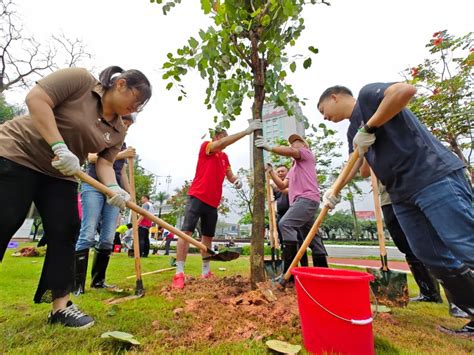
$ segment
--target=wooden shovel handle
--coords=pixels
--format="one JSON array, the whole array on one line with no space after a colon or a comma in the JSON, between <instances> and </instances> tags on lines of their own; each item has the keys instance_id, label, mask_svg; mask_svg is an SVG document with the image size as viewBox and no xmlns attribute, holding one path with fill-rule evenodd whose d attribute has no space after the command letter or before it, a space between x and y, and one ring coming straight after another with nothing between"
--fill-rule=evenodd
<instances>
[{"instance_id":1,"label":"wooden shovel handle","mask_svg":"<svg viewBox=\"0 0 474 355\"><path fill-rule=\"evenodd\" d=\"M131 211L131 215L133 236L133 245L135 266L136 276L137 280L141 280L141 265L140 256L141 256L139 239L138 232L138 220L137 215L135 211ZM134 172L134 157L128 158L129 180L131 201L135 203L136 201L135 183ZM87 176L89 175L83 174ZM98 188L94 186L96 189Z\"/></svg>"},{"instance_id":2,"label":"wooden shovel handle","mask_svg":"<svg viewBox=\"0 0 474 355\"><path fill-rule=\"evenodd\" d=\"M370 167L372 190L373 190L374 204L375 213L377 229L377 233L382 263L382 268L386 271L388 270L388 266L386 262L386 257L387 253L385 245L382 216L380 202L379 192L378 185L378 181L372 169Z\"/></svg>"},{"instance_id":3,"label":"wooden shovel handle","mask_svg":"<svg viewBox=\"0 0 474 355\"><path fill-rule=\"evenodd\" d=\"M269 226L269 237L271 244L271 248L279 248L278 237L277 238L278 233L276 223L276 219L273 201L273 195L270 183L271 178L269 173L266 173L266 182L267 202L268 206Z\"/></svg>"},{"instance_id":4,"label":"wooden shovel handle","mask_svg":"<svg viewBox=\"0 0 474 355\"><path fill-rule=\"evenodd\" d=\"M151 220L160 226L172 232L177 236L183 239L196 247L202 251L207 253L211 255L217 254L212 250L196 240L186 234L180 230L172 226L161 219L155 216L148 211L140 207L131 201L127 201L126 206L133 211ZM104 194L111 197L115 195L113 191L101 183L85 173L81 171L74 175L79 179L89 184Z\"/></svg>"},{"instance_id":5,"label":"wooden shovel handle","mask_svg":"<svg viewBox=\"0 0 474 355\"><path fill-rule=\"evenodd\" d=\"M291 269L297 266L302 256L304 255L312 240L317 233L325 217L329 211L329 207L325 206L324 205L316 220L307 235L303 243L299 249L296 255L284 276L284 281L288 281L291 276ZM332 187L332 191L334 196L338 195L344 186L344 182L349 175L359 158L359 155L357 149L351 155L349 159L344 168L336 180Z\"/></svg>"}]
</instances>

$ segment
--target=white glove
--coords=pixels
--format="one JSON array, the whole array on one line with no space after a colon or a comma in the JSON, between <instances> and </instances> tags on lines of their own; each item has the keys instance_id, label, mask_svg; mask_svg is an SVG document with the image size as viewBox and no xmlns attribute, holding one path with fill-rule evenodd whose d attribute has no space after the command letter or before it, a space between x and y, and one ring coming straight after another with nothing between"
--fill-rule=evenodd
<instances>
[{"instance_id":1,"label":"white glove","mask_svg":"<svg viewBox=\"0 0 474 355\"><path fill-rule=\"evenodd\" d=\"M80 163L78 157L68 149L67 145L63 142L59 142L52 145L52 149L57 158L57 159L53 160L51 164L55 168L59 170L62 174L68 176L73 175L80 171Z\"/></svg>"},{"instance_id":2,"label":"white glove","mask_svg":"<svg viewBox=\"0 0 474 355\"><path fill-rule=\"evenodd\" d=\"M334 196L333 195L332 189L330 188L324 193L323 198L323 205L328 207L330 209L334 209L337 204L341 201L341 199L340 195Z\"/></svg>"},{"instance_id":3,"label":"white glove","mask_svg":"<svg viewBox=\"0 0 474 355\"><path fill-rule=\"evenodd\" d=\"M258 129L262 129L263 127L263 125L261 121L259 120L249 120L249 125L247 129L245 130L246 134L250 134L254 132L254 131Z\"/></svg>"},{"instance_id":4,"label":"white glove","mask_svg":"<svg viewBox=\"0 0 474 355\"><path fill-rule=\"evenodd\" d=\"M238 177L233 183L234 187L237 189L241 189L242 187L242 183L240 179Z\"/></svg>"},{"instance_id":5,"label":"white glove","mask_svg":"<svg viewBox=\"0 0 474 355\"><path fill-rule=\"evenodd\" d=\"M266 142L266 140L261 136L257 136L254 141L254 143L257 148L261 148L268 151L272 151L272 146Z\"/></svg>"},{"instance_id":6,"label":"white glove","mask_svg":"<svg viewBox=\"0 0 474 355\"><path fill-rule=\"evenodd\" d=\"M353 147L359 151L359 157L363 157L366 152L368 151L369 147L373 145L376 139L375 134L371 133L368 133L360 129L359 129L353 140Z\"/></svg>"},{"instance_id":7,"label":"white glove","mask_svg":"<svg viewBox=\"0 0 474 355\"><path fill-rule=\"evenodd\" d=\"M270 173L273 169L273 168L272 164L268 163L266 163L265 168L265 172Z\"/></svg>"},{"instance_id":8,"label":"white glove","mask_svg":"<svg viewBox=\"0 0 474 355\"><path fill-rule=\"evenodd\" d=\"M116 194L112 197L107 197L107 203L111 205L119 208L122 210L124 210L126 206L126 202L130 200L130 195L124 190L117 185L109 185L108 187Z\"/></svg>"}]
</instances>

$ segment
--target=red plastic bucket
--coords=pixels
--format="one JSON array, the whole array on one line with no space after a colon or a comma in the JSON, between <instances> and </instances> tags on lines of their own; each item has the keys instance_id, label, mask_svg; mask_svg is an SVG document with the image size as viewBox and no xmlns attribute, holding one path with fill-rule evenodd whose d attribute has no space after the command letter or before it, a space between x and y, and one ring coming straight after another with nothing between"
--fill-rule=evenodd
<instances>
[{"instance_id":1,"label":"red plastic bucket","mask_svg":"<svg viewBox=\"0 0 474 355\"><path fill-rule=\"evenodd\" d=\"M363 272L327 268L311 267L295 267L291 271L295 279L302 330L305 348L310 352L319 354L326 353L359 354L374 354L374 344L372 326L372 316L370 304L369 283L374 279L373 275Z\"/></svg>"},{"instance_id":2,"label":"red plastic bucket","mask_svg":"<svg viewBox=\"0 0 474 355\"><path fill-rule=\"evenodd\" d=\"M121 251L121 245L115 244L114 247L114 252L116 253L120 253Z\"/></svg>"}]
</instances>

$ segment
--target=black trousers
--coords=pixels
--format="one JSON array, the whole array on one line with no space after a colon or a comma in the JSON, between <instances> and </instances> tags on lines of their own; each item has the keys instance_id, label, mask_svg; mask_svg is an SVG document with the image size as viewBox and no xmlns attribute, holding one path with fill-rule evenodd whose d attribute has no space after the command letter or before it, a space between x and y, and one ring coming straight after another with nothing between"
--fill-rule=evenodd
<instances>
[{"instance_id":1,"label":"black trousers","mask_svg":"<svg viewBox=\"0 0 474 355\"><path fill-rule=\"evenodd\" d=\"M0 158L0 201L2 208L0 215L0 261L2 260L10 239L23 223L32 202L34 202L42 219L45 233L48 237L48 246L38 287L34 299L35 303L48 302L66 295L73 289L74 279L74 261L75 245L80 229L80 223L77 205L77 183L63 179L51 177L35 171L1 157Z\"/></svg>"},{"instance_id":2,"label":"black trousers","mask_svg":"<svg viewBox=\"0 0 474 355\"><path fill-rule=\"evenodd\" d=\"M149 229L144 227L139 226L138 228L138 232L140 247L140 256L143 257L147 257L149 256L150 246L149 233Z\"/></svg>"}]
</instances>

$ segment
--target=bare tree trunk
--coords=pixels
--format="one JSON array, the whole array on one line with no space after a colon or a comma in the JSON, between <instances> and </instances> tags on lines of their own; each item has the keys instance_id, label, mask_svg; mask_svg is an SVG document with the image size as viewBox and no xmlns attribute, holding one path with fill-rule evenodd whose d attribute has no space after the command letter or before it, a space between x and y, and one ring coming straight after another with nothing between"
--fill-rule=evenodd
<instances>
[{"instance_id":1,"label":"bare tree trunk","mask_svg":"<svg viewBox=\"0 0 474 355\"><path fill-rule=\"evenodd\" d=\"M256 289L256 283L265 281L264 266L264 248L265 226L265 197L263 157L263 150L253 146L253 162L254 184L253 209L253 217L251 241L250 270L250 275L252 287ZM251 60L254 77L254 86L255 92L254 97L254 101L252 109L253 119L262 120L262 111L265 94L264 90L265 70L265 63L263 59L259 57L258 48L258 37L254 31L250 31L250 37L252 48ZM258 130L253 134L258 135L262 135L262 131Z\"/></svg>"},{"instance_id":2,"label":"bare tree trunk","mask_svg":"<svg viewBox=\"0 0 474 355\"><path fill-rule=\"evenodd\" d=\"M353 217L354 229L354 235L356 240L358 241L360 237L360 229L357 218L355 208L354 200L352 192L350 188L350 186L348 186L348 188L350 192L351 197L349 200L350 205L351 209L351 213Z\"/></svg>"}]
</instances>

